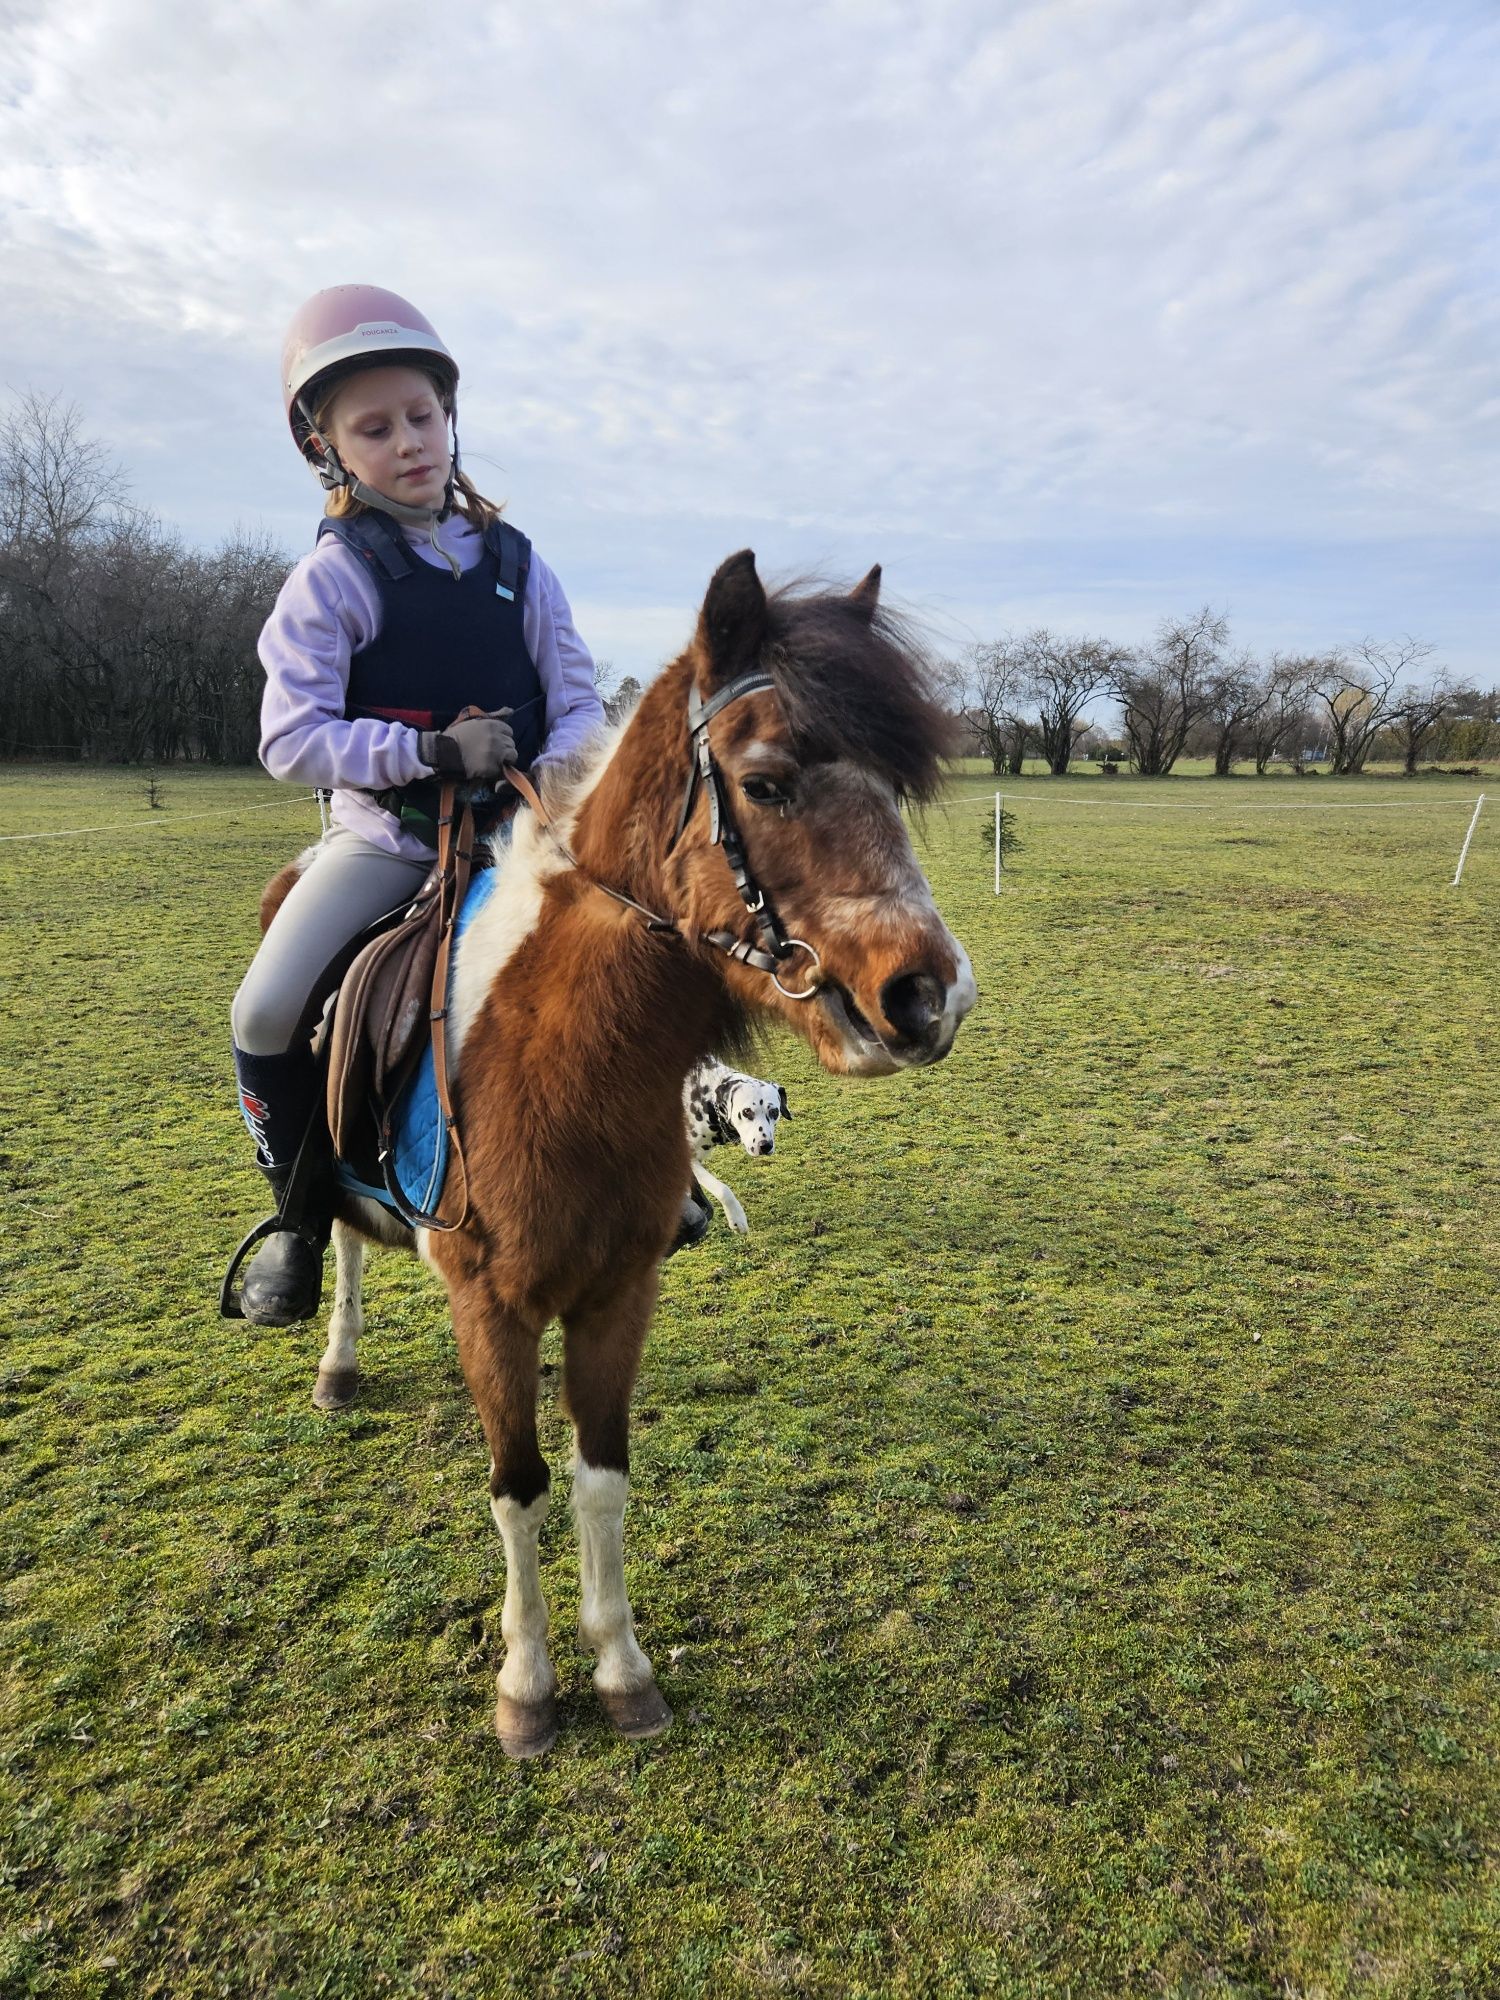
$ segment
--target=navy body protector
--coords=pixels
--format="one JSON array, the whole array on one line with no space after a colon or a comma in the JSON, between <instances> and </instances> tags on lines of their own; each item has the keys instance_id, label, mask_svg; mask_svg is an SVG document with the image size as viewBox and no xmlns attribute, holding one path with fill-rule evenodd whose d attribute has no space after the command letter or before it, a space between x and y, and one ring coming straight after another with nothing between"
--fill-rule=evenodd
<instances>
[{"instance_id":1,"label":"navy body protector","mask_svg":"<svg viewBox=\"0 0 1500 2000\"><path fill-rule=\"evenodd\" d=\"M323 518L317 536L332 535L357 555L380 599L381 625L373 641L351 657L345 716L403 722L419 730L444 730L464 708L510 709L519 767L526 770L540 749L545 731L545 696L524 637L523 610L532 547L527 537L502 520L488 528L479 562L456 579L448 566L437 567L417 557L396 522L374 510L353 517ZM437 777L377 795L377 802L433 845L440 783ZM502 785L505 802L514 795Z\"/></svg>"}]
</instances>

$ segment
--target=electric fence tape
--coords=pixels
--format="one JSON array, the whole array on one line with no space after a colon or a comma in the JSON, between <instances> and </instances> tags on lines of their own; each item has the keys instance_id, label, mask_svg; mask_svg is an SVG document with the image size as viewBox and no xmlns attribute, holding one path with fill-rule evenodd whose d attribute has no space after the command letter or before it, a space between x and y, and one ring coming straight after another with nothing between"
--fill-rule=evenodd
<instances>
[{"instance_id":1,"label":"electric fence tape","mask_svg":"<svg viewBox=\"0 0 1500 2000\"><path fill-rule=\"evenodd\" d=\"M88 827L49 830L6 835L0 835L0 842L9 842L65 838L105 832L135 832L163 829L193 821L240 816L247 813L274 810L285 810L293 805L310 801L316 794L299 794L289 799L199 813L176 815L139 821L119 821Z\"/></svg>"},{"instance_id":2,"label":"electric fence tape","mask_svg":"<svg viewBox=\"0 0 1500 2000\"><path fill-rule=\"evenodd\" d=\"M1228 802L1191 804L1151 801L1097 800L1063 797L1047 798L1009 790L1004 796L1006 812L1019 805L1064 808L1074 806L1084 809L1218 813L1228 816L1249 813L1324 811L1396 811L1431 813L1473 807L1479 802L1473 797L1435 801L1313 801L1283 804L1239 805ZM968 798L957 798L939 802L938 810L978 807L993 813L993 795L988 793Z\"/></svg>"}]
</instances>

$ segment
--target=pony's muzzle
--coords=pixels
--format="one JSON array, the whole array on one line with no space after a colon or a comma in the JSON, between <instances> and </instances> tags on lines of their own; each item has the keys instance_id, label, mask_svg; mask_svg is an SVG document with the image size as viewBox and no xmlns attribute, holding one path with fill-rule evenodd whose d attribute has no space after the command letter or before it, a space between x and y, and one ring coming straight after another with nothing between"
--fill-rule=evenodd
<instances>
[{"instance_id":1,"label":"pony's muzzle","mask_svg":"<svg viewBox=\"0 0 1500 2000\"><path fill-rule=\"evenodd\" d=\"M946 988L932 973L925 971L903 972L887 981L881 990L880 1000L882 1012L903 1043L917 1047L930 1045L943 1018L946 1002Z\"/></svg>"},{"instance_id":2,"label":"pony's muzzle","mask_svg":"<svg viewBox=\"0 0 1500 2000\"><path fill-rule=\"evenodd\" d=\"M886 981L880 992L881 1011L897 1039L888 1046L902 1063L923 1064L938 1061L949 1052L961 1021L972 1007L978 993L967 956L959 946L953 978L945 980L927 966L900 972Z\"/></svg>"}]
</instances>

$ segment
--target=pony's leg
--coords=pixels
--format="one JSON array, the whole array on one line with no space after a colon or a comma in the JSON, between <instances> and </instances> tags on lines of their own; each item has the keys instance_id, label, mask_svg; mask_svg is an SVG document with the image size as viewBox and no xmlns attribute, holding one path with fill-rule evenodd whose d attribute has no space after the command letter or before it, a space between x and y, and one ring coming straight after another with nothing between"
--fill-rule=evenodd
<instances>
[{"instance_id":1,"label":"pony's leg","mask_svg":"<svg viewBox=\"0 0 1500 2000\"><path fill-rule=\"evenodd\" d=\"M538 1447L536 1431L539 1332L496 1299L481 1277L448 1275L449 1296L462 1366L490 1446L490 1506L506 1552L506 1588L500 1623L507 1651L497 1682L496 1730L505 1753L512 1758L535 1757L550 1748L556 1737L556 1679L548 1648L548 1615L540 1579L539 1538L548 1507L550 1476Z\"/></svg>"},{"instance_id":2,"label":"pony's leg","mask_svg":"<svg viewBox=\"0 0 1500 2000\"><path fill-rule=\"evenodd\" d=\"M700 1163L695 1163L692 1172L698 1186L719 1203L731 1228L737 1233L744 1235L749 1233L748 1219L733 1190Z\"/></svg>"},{"instance_id":3,"label":"pony's leg","mask_svg":"<svg viewBox=\"0 0 1500 2000\"><path fill-rule=\"evenodd\" d=\"M580 1549L581 1584L579 1638L597 1654L594 1685L611 1723L621 1735L633 1739L659 1735L671 1727L672 1713L656 1686L653 1671L636 1638L623 1568L623 1520L628 1491L628 1403L658 1287L655 1268L607 1296L564 1316L566 1398L575 1426L576 1448L572 1502Z\"/></svg>"},{"instance_id":4,"label":"pony's leg","mask_svg":"<svg viewBox=\"0 0 1500 2000\"><path fill-rule=\"evenodd\" d=\"M320 1362L312 1399L316 1408L329 1413L346 1409L354 1402L358 1387L357 1340L363 1330L362 1287L365 1248L363 1239L345 1223L335 1220L332 1229L336 1273L335 1296L328 1332L328 1342Z\"/></svg>"}]
</instances>

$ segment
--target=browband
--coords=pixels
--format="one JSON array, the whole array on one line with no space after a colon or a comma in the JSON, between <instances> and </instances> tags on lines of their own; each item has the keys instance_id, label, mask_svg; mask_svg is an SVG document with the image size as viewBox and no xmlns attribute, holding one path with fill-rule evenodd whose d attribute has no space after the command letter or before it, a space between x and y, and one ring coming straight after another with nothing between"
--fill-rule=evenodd
<instances>
[{"instance_id":1,"label":"browband","mask_svg":"<svg viewBox=\"0 0 1500 2000\"><path fill-rule=\"evenodd\" d=\"M710 798L711 836L714 845L721 840L721 799L717 785L711 781L713 766L706 733L707 724L720 712L736 700L757 692L774 690L774 677L762 670L754 670L736 678L715 692L706 703L701 700L695 685L689 689L688 715L690 746L690 769L677 824L669 849L676 844L685 829L700 779L707 784Z\"/></svg>"}]
</instances>

